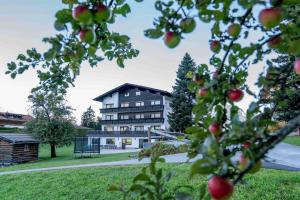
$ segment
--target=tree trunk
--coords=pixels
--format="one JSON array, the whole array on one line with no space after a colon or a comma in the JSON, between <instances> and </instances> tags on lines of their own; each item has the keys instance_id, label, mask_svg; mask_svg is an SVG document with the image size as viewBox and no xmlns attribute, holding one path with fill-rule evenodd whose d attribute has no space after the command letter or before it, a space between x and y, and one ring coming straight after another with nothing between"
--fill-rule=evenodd
<instances>
[{"instance_id":1,"label":"tree trunk","mask_svg":"<svg viewBox=\"0 0 300 200\"><path fill-rule=\"evenodd\" d=\"M50 144L51 148L51 158L55 158L56 156L56 149L55 144Z\"/></svg>"}]
</instances>

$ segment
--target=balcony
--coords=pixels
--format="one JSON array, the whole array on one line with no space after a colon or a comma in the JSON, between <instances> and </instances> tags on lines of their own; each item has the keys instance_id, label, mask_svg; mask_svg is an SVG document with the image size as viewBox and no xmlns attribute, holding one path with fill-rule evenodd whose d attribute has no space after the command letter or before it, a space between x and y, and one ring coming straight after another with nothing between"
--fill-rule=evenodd
<instances>
[{"instance_id":1,"label":"balcony","mask_svg":"<svg viewBox=\"0 0 300 200\"><path fill-rule=\"evenodd\" d=\"M89 131L88 136L91 137L148 137L148 135L147 131ZM155 133L151 132L151 138L160 138L163 137Z\"/></svg>"},{"instance_id":2,"label":"balcony","mask_svg":"<svg viewBox=\"0 0 300 200\"><path fill-rule=\"evenodd\" d=\"M163 105L153 105L151 106L145 106L127 107L110 108L106 108L100 109L101 114L102 113L115 113L113 112L122 113L126 113L143 112L148 112L163 111L164 107Z\"/></svg>"},{"instance_id":3,"label":"balcony","mask_svg":"<svg viewBox=\"0 0 300 200\"><path fill-rule=\"evenodd\" d=\"M109 120L101 120L101 124L103 125L108 124L131 124L148 123L164 123L164 118L145 118L143 119L125 119Z\"/></svg>"}]
</instances>

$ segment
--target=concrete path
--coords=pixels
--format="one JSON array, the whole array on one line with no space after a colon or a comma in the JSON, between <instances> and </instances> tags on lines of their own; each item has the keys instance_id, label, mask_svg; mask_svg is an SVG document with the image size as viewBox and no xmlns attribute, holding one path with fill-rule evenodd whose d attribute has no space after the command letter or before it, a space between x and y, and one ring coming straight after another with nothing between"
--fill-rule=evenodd
<instances>
[{"instance_id":1,"label":"concrete path","mask_svg":"<svg viewBox=\"0 0 300 200\"><path fill-rule=\"evenodd\" d=\"M277 146L267 155L270 162L263 162L263 167L268 168L276 169L280 169L294 171L300 171L300 148L293 145L286 144L282 143ZM145 164L150 162L150 158L146 158L138 162L138 159L135 159L119 161L99 163L88 164L76 165L65 166L55 167L41 168L31 169L12 171L0 172L0 175L15 174L35 172L55 170L70 169L88 167L116 166L130 165ZM166 163L183 163L187 161L187 156L185 152L180 154L162 156L166 159ZM201 154L196 157L188 162L192 162L197 159L201 158Z\"/></svg>"}]
</instances>

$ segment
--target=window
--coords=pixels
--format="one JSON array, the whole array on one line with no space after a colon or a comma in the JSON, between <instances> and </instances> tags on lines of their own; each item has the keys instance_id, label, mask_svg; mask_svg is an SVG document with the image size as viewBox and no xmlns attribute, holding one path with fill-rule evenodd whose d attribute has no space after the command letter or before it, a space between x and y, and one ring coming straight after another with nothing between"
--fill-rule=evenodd
<instances>
[{"instance_id":1,"label":"window","mask_svg":"<svg viewBox=\"0 0 300 200\"><path fill-rule=\"evenodd\" d=\"M140 93L142 92L138 91L136 92L136 96L138 96L142 94Z\"/></svg>"},{"instance_id":2,"label":"window","mask_svg":"<svg viewBox=\"0 0 300 200\"><path fill-rule=\"evenodd\" d=\"M107 138L106 140L106 144L113 144L114 146L115 142L115 139L113 138Z\"/></svg>"},{"instance_id":3,"label":"window","mask_svg":"<svg viewBox=\"0 0 300 200\"><path fill-rule=\"evenodd\" d=\"M113 108L114 106L114 104L105 104L105 108Z\"/></svg>"},{"instance_id":4,"label":"window","mask_svg":"<svg viewBox=\"0 0 300 200\"><path fill-rule=\"evenodd\" d=\"M121 102L121 107L129 107L129 102L123 102L122 104Z\"/></svg>"},{"instance_id":5,"label":"window","mask_svg":"<svg viewBox=\"0 0 300 200\"><path fill-rule=\"evenodd\" d=\"M161 126L159 125L154 125L153 128L155 130L161 130Z\"/></svg>"},{"instance_id":6,"label":"window","mask_svg":"<svg viewBox=\"0 0 300 200\"><path fill-rule=\"evenodd\" d=\"M104 126L104 131L113 131L114 127L112 126Z\"/></svg>"},{"instance_id":7,"label":"window","mask_svg":"<svg viewBox=\"0 0 300 200\"><path fill-rule=\"evenodd\" d=\"M161 104L160 100L151 100L151 105L160 105Z\"/></svg>"},{"instance_id":8,"label":"window","mask_svg":"<svg viewBox=\"0 0 300 200\"><path fill-rule=\"evenodd\" d=\"M142 101L138 101L140 102L136 102L135 104L137 107L144 106L144 102Z\"/></svg>"},{"instance_id":9,"label":"window","mask_svg":"<svg viewBox=\"0 0 300 200\"><path fill-rule=\"evenodd\" d=\"M144 131L144 126L135 126L135 131Z\"/></svg>"},{"instance_id":10,"label":"window","mask_svg":"<svg viewBox=\"0 0 300 200\"><path fill-rule=\"evenodd\" d=\"M100 143L100 138L92 138L92 141L91 142L93 146L101 144Z\"/></svg>"},{"instance_id":11,"label":"window","mask_svg":"<svg viewBox=\"0 0 300 200\"><path fill-rule=\"evenodd\" d=\"M127 126L120 126L120 131L129 131L129 127Z\"/></svg>"},{"instance_id":12,"label":"window","mask_svg":"<svg viewBox=\"0 0 300 200\"><path fill-rule=\"evenodd\" d=\"M161 118L161 113L151 113L151 118Z\"/></svg>"},{"instance_id":13,"label":"window","mask_svg":"<svg viewBox=\"0 0 300 200\"><path fill-rule=\"evenodd\" d=\"M129 119L129 115L120 115L120 119Z\"/></svg>"},{"instance_id":14,"label":"window","mask_svg":"<svg viewBox=\"0 0 300 200\"><path fill-rule=\"evenodd\" d=\"M144 118L144 114L136 114L135 117L135 119L143 119Z\"/></svg>"},{"instance_id":15,"label":"window","mask_svg":"<svg viewBox=\"0 0 300 200\"><path fill-rule=\"evenodd\" d=\"M105 115L105 120L113 120L113 115Z\"/></svg>"},{"instance_id":16,"label":"window","mask_svg":"<svg viewBox=\"0 0 300 200\"><path fill-rule=\"evenodd\" d=\"M126 138L128 139L122 139L122 143L128 145L132 145L132 139Z\"/></svg>"},{"instance_id":17,"label":"window","mask_svg":"<svg viewBox=\"0 0 300 200\"><path fill-rule=\"evenodd\" d=\"M29 151L29 146L30 145L26 144L24 146L24 151Z\"/></svg>"},{"instance_id":18,"label":"window","mask_svg":"<svg viewBox=\"0 0 300 200\"><path fill-rule=\"evenodd\" d=\"M127 93L124 93L124 96L128 97L129 96L129 92L125 92Z\"/></svg>"}]
</instances>

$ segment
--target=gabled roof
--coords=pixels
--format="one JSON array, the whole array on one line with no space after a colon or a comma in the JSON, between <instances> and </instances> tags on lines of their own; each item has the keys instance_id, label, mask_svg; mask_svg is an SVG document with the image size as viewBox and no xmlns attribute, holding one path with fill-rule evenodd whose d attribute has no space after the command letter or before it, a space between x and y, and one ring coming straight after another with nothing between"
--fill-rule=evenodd
<instances>
[{"instance_id":1,"label":"gabled roof","mask_svg":"<svg viewBox=\"0 0 300 200\"><path fill-rule=\"evenodd\" d=\"M29 115L26 115L13 113L5 112L0 112L0 125L22 125L27 122L31 120L33 118Z\"/></svg>"},{"instance_id":2,"label":"gabled roof","mask_svg":"<svg viewBox=\"0 0 300 200\"><path fill-rule=\"evenodd\" d=\"M173 95L167 91L162 90L149 87L133 84L129 83L125 83L125 84L119 86L111 90L110 90L99 96L94 99L93 100L101 102L103 101L103 97L104 98L111 95L116 92L120 92L125 90L133 88L137 88L142 91L148 90L149 92L154 93L158 93L164 96L172 97L171 96Z\"/></svg>"},{"instance_id":3,"label":"gabled roof","mask_svg":"<svg viewBox=\"0 0 300 200\"><path fill-rule=\"evenodd\" d=\"M17 143L21 144L24 143L39 143L39 141L35 139L30 135L26 134L10 133L0 133L0 139L6 141L10 143L16 144Z\"/></svg>"}]
</instances>

